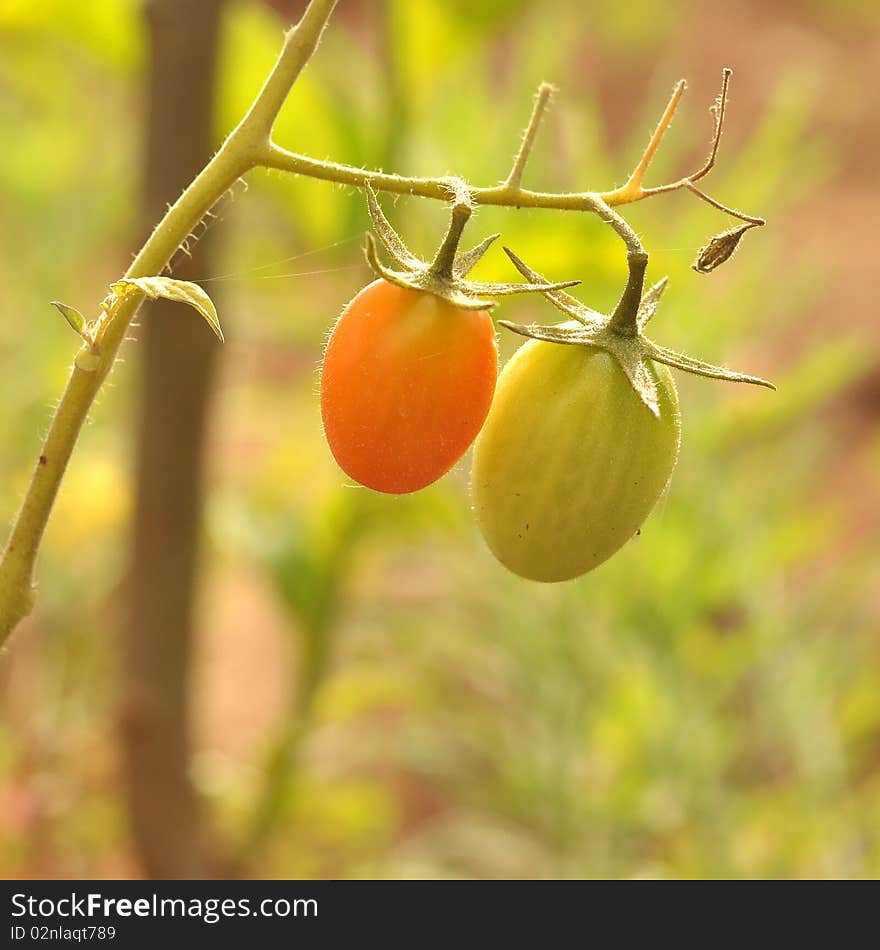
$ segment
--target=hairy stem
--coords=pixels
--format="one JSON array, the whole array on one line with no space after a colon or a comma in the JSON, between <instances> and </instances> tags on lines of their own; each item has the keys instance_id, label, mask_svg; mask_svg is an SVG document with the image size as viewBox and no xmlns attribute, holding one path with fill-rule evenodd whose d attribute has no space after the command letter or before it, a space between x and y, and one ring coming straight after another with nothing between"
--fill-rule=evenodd
<instances>
[{"instance_id":1,"label":"hairy stem","mask_svg":"<svg viewBox=\"0 0 880 950\"><path fill-rule=\"evenodd\" d=\"M472 213L472 206L469 200L457 200L453 206L448 230L429 268L429 272L435 276L446 279L452 279L455 260L463 230Z\"/></svg>"},{"instance_id":2,"label":"hairy stem","mask_svg":"<svg viewBox=\"0 0 880 950\"><path fill-rule=\"evenodd\" d=\"M113 310L112 318L104 327L97 356L84 347L78 357L69 382L53 418L29 486L0 561L0 645L31 610L34 600L32 581L39 546L64 473L81 430L101 386L113 366L120 345L143 297L133 294ZM150 276L160 273L180 245L211 208L240 176L253 167L268 144L272 125L292 85L316 47L336 0L312 0L299 24L287 32L281 54L249 112L212 159L164 216L126 272L126 277Z\"/></svg>"},{"instance_id":3,"label":"hairy stem","mask_svg":"<svg viewBox=\"0 0 880 950\"><path fill-rule=\"evenodd\" d=\"M638 164L621 190L625 194L636 196L641 194L644 175L659 147L670 125L680 101L686 89L686 80L680 80L676 85L665 110Z\"/></svg>"},{"instance_id":4,"label":"hairy stem","mask_svg":"<svg viewBox=\"0 0 880 950\"><path fill-rule=\"evenodd\" d=\"M450 195L451 180L448 176L436 177L412 177L389 173L336 162L323 161L286 149L272 142L259 157L259 163L269 168L313 178L361 188L370 183L374 190L447 201ZM500 185L469 188L471 201L476 205L592 212L597 214L602 206L615 207L643 199L644 195L634 196L626 194L619 189L607 192L542 192L510 187L507 183Z\"/></svg>"},{"instance_id":5,"label":"hairy stem","mask_svg":"<svg viewBox=\"0 0 880 950\"><path fill-rule=\"evenodd\" d=\"M643 252L629 252L628 257L628 265L629 271L627 283L620 300L610 318L608 325L609 329L621 336L636 338L639 334L638 319L638 313L644 286L644 279L648 261L648 255Z\"/></svg>"},{"instance_id":6,"label":"hairy stem","mask_svg":"<svg viewBox=\"0 0 880 950\"><path fill-rule=\"evenodd\" d=\"M533 110L519 149L505 185L512 190L520 190L524 170L535 141L537 134L555 88L552 84L545 82L540 85L536 95Z\"/></svg>"}]
</instances>

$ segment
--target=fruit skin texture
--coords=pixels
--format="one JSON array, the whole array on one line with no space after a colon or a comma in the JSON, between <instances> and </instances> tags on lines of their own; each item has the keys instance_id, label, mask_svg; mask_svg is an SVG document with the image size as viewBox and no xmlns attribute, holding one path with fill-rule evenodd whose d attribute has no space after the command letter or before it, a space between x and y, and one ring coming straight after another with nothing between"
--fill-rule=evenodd
<instances>
[{"instance_id":1,"label":"fruit skin texture","mask_svg":"<svg viewBox=\"0 0 880 950\"><path fill-rule=\"evenodd\" d=\"M675 385L665 365L649 364L658 384L660 419L656 418L634 391L618 362L606 352L591 346L563 345L533 340L521 347L502 371L491 412L475 446L472 485L475 513L481 532L496 557L513 572L532 581L555 582L572 579L600 565L634 535L668 484L677 458L680 440L680 416Z\"/></svg>"},{"instance_id":2,"label":"fruit skin texture","mask_svg":"<svg viewBox=\"0 0 880 950\"><path fill-rule=\"evenodd\" d=\"M416 491L436 481L464 455L479 431L489 411L497 378L497 345L494 327L487 311L465 311L432 294L405 289L381 279L369 284L347 305L330 334L323 361L321 381L321 410L326 438L339 465L351 478L376 491L399 494Z\"/></svg>"}]
</instances>

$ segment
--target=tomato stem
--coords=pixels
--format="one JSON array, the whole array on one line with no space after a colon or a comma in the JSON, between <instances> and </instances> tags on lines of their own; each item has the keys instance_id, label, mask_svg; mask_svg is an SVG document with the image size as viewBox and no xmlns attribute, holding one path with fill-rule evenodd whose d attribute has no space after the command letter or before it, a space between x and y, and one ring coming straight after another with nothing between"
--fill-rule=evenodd
<instances>
[{"instance_id":1,"label":"tomato stem","mask_svg":"<svg viewBox=\"0 0 880 950\"><path fill-rule=\"evenodd\" d=\"M100 346L93 350L87 339L76 358L66 390L58 404L25 495L0 560L0 645L34 606L35 594L32 584L40 544L63 477L79 435L103 383L114 364L128 328L145 295L134 292L121 300L111 315L103 314L100 318ZM189 234L244 173L259 165L271 141L271 129L288 93L315 50L337 0L312 0L298 23L287 31L282 51L252 107L209 162L166 213L126 271L125 279L159 275Z\"/></svg>"},{"instance_id":2,"label":"tomato stem","mask_svg":"<svg viewBox=\"0 0 880 950\"><path fill-rule=\"evenodd\" d=\"M473 205L491 205L507 207L586 211L602 215L602 210L640 201L653 196L677 190L687 190L725 213L760 225L764 220L740 212L717 201L695 187L695 183L709 174L716 162L722 134L732 70L724 68L721 89L714 106L715 124L708 157L698 170L673 182L648 188L642 187L642 178L668 129L686 87L684 80L678 81L662 116L639 162L624 185L604 192L581 192L561 193L533 191L521 187L522 174L554 88L545 83L539 88L533 112L509 176L502 184L468 189ZM449 177L413 177L362 168L339 162L323 161L285 149L270 140L263 149L258 162L266 167L362 188L369 184L376 190L442 200L449 199Z\"/></svg>"},{"instance_id":3,"label":"tomato stem","mask_svg":"<svg viewBox=\"0 0 880 950\"><path fill-rule=\"evenodd\" d=\"M455 261L463 231L473 211L473 206L469 198L459 195L452 207L449 226L445 236L435 256L428 269L428 273L437 278L452 280L455 268Z\"/></svg>"},{"instance_id":4,"label":"tomato stem","mask_svg":"<svg viewBox=\"0 0 880 950\"><path fill-rule=\"evenodd\" d=\"M627 256L628 266L628 279L622 295L608 322L608 329L621 336L632 337L637 337L639 333L638 315L643 293L645 275L648 262L648 254L643 251L630 251Z\"/></svg>"}]
</instances>

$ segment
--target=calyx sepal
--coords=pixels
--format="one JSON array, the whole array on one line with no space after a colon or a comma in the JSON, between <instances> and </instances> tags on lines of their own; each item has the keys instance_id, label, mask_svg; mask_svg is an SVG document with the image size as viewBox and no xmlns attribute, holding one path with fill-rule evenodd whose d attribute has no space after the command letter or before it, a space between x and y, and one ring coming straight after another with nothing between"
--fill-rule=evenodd
<instances>
[{"instance_id":1,"label":"calyx sepal","mask_svg":"<svg viewBox=\"0 0 880 950\"><path fill-rule=\"evenodd\" d=\"M669 279L665 277L646 292L641 293L645 262L630 260L630 280L618 308L610 315L604 315L584 305L570 294L558 289L552 289L548 282L521 260L513 251L505 247L505 252L523 276L533 283L544 283L543 295L558 309L569 317L569 321L553 326L535 324L523 325L501 320L500 325L523 336L556 344L593 346L607 352L617 360L637 394L656 417L660 415L656 383L647 361L652 360L695 375L762 386L772 389L776 388L772 383L759 377L740 373L693 358L662 346L645 336L642 331L654 315Z\"/></svg>"},{"instance_id":2,"label":"calyx sepal","mask_svg":"<svg viewBox=\"0 0 880 950\"><path fill-rule=\"evenodd\" d=\"M541 278L537 282L523 283L486 282L466 280L467 275L482 258L499 234L490 235L468 251L458 252L458 246L463 230L473 211L473 205L466 185L458 180L452 180L449 186L453 199L449 229L432 262L423 261L410 252L383 212L373 189L368 182L365 188L373 231L366 234L365 255L372 270L380 277L400 287L433 294L462 309L471 310L486 310L495 306L496 301L490 298L521 293L554 291L577 285L581 281L575 280L553 283ZM377 239L395 267L387 267L379 258Z\"/></svg>"}]
</instances>

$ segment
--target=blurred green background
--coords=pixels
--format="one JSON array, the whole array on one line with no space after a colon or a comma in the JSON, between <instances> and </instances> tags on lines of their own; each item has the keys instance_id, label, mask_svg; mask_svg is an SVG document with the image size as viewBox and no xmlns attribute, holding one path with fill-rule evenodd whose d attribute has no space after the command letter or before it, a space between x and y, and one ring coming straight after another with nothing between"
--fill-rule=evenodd
<instances>
[{"instance_id":1,"label":"blurred green background","mask_svg":"<svg viewBox=\"0 0 880 950\"><path fill-rule=\"evenodd\" d=\"M678 77L691 87L646 183L671 181L703 160L722 65L736 70L718 167L704 184L719 200L769 219L719 272L705 278L689 269L699 247L729 220L681 192L623 209L651 252L649 278L672 277L653 335L673 348L775 379L778 394L678 375L684 418L683 451L671 488L636 540L594 573L568 585L538 586L508 575L487 553L470 517L466 462L418 496L383 497L352 486L336 468L322 438L316 391L322 339L343 305L370 278L359 247L367 219L362 195L351 189L259 171L223 207L204 274L227 330L211 407L195 635L179 725L192 738L179 774L198 811L206 856L200 872L278 877L874 877L880 875L880 356L872 255L880 212L879 127L868 95L880 50L880 8L870 2L704 3L474 0L341 1L325 41L286 105L276 137L294 151L413 174L457 173L481 185L504 178L540 80L561 87L527 170L525 184L551 190L606 189L625 180ZM11 522L76 344L48 301L60 298L91 313L139 243L148 39L139 0L0 0L0 524ZM139 672L122 662L136 465L141 347L129 345L79 444L45 542L38 609L11 641L0 666L0 875L122 877L158 872L131 829L143 804L125 790L124 763L138 754L119 718ZM621 244L597 219L574 213L481 209L469 229L474 240L494 231L551 279L582 278L577 294L601 311L613 306L626 274ZM214 138L233 126L258 88L302 3L231 0L222 5ZM415 249L427 254L441 236L445 212L433 202L384 198L386 212ZM500 307L508 319L554 321L540 301L514 300ZM507 280L512 268L498 249L481 265L480 276ZM189 873L173 847L165 857L166 877ZM503 358L520 343L502 332Z\"/></svg>"}]
</instances>

